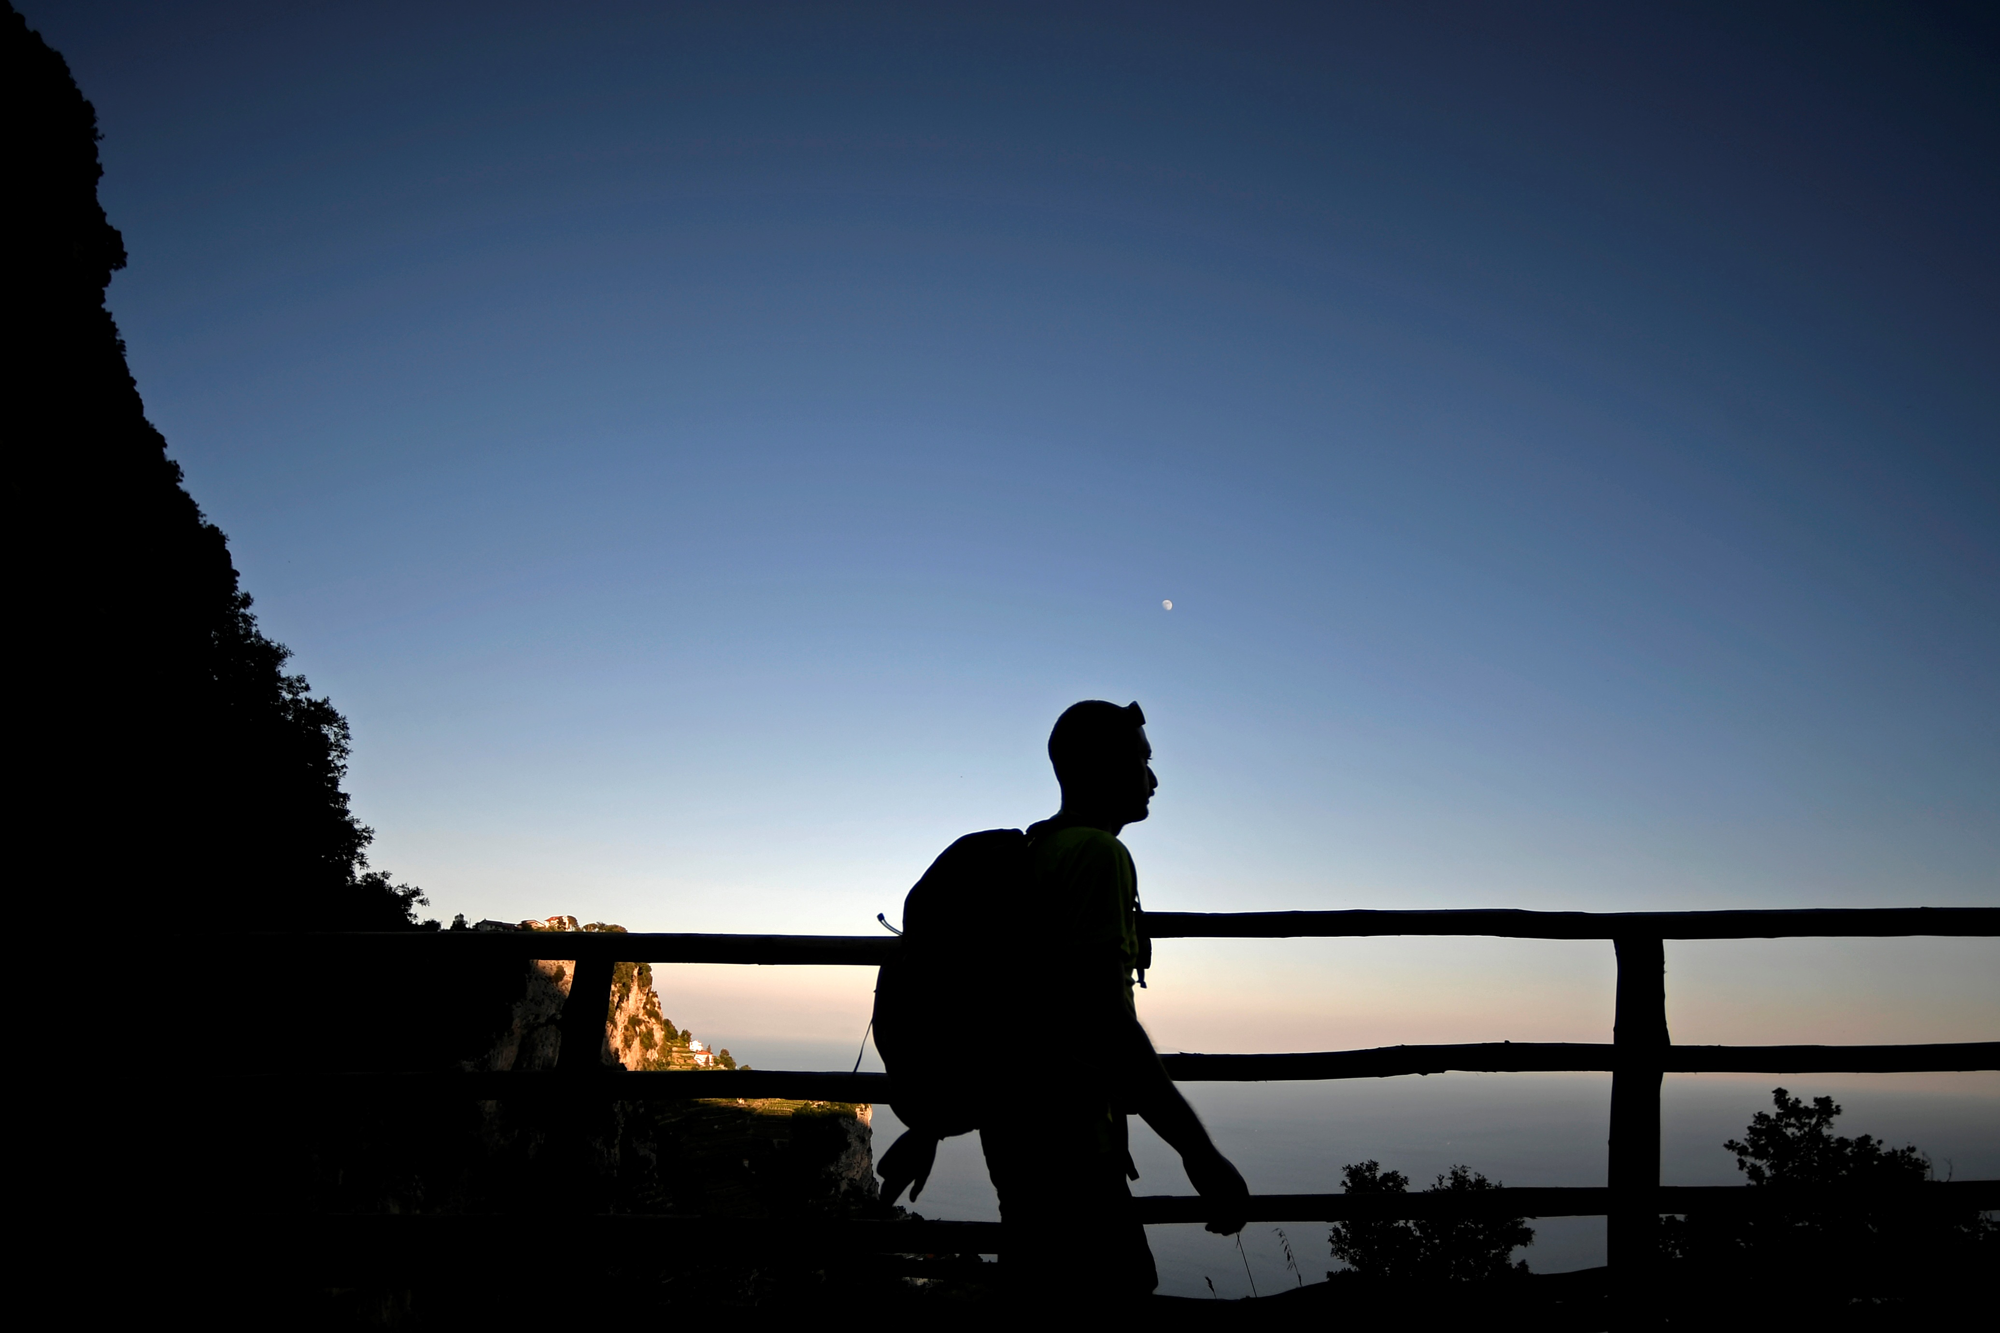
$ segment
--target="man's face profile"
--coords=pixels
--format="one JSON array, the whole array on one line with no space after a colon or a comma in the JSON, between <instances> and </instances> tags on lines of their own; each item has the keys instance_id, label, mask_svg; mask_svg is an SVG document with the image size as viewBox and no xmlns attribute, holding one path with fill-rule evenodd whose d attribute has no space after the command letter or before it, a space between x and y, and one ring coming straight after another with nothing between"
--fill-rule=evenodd
<instances>
[{"instance_id":1,"label":"man's face profile","mask_svg":"<svg viewBox=\"0 0 2000 1333\"><path fill-rule=\"evenodd\" d=\"M1158 787L1158 780L1150 766L1152 750L1144 729L1141 725L1135 732L1136 773L1131 769L1125 770L1132 775L1134 784L1132 788L1133 810L1127 817L1127 822L1138 822L1148 818L1150 798Z\"/></svg>"}]
</instances>

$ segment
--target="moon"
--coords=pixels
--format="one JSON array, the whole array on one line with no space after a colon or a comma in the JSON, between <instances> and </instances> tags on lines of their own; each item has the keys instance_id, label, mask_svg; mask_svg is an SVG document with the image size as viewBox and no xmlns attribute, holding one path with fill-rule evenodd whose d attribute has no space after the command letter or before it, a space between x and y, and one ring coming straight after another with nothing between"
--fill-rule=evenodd
<instances>
[{"instance_id":1,"label":"moon","mask_svg":"<svg viewBox=\"0 0 2000 1333\"><path fill-rule=\"evenodd\" d=\"M1164 610L1171 611L1173 608L1173 602L1169 599L1163 599L1162 604Z\"/></svg>"}]
</instances>

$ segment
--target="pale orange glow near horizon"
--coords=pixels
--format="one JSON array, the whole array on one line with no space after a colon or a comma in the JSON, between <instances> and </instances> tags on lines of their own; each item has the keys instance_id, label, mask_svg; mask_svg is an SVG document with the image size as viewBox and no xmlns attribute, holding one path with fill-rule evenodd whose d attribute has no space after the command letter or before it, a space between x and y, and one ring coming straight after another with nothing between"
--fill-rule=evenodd
<instances>
[{"instance_id":1,"label":"pale orange glow near horizon","mask_svg":"<svg viewBox=\"0 0 2000 1333\"><path fill-rule=\"evenodd\" d=\"M1149 987L1139 993L1139 1011L1159 1049L1220 1052L1331 1050L1410 1043L1497 1041L1609 1041L1613 1015L1615 963L1609 942L1397 937L1329 940L1159 940ZM2000 1031L2000 940L1912 939L1669 942L1667 990L1670 1030L1684 1044L1867 1044L1993 1040ZM874 973L868 968L749 968L703 965L656 967L656 981L666 1012L683 1025L775 1042L843 1042L857 1047L869 1020Z\"/></svg>"}]
</instances>

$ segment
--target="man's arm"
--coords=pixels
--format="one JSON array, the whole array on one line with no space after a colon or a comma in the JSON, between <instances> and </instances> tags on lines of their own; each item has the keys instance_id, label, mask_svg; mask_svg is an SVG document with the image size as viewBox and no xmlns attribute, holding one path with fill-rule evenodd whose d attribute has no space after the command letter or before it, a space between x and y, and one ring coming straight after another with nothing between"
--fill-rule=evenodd
<instances>
[{"instance_id":1,"label":"man's arm","mask_svg":"<svg viewBox=\"0 0 2000 1333\"><path fill-rule=\"evenodd\" d=\"M1228 1209L1207 1223L1208 1231L1228 1236L1241 1230L1245 1223L1241 1201L1248 1198L1248 1187L1237 1169L1219 1152L1200 1120L1168 1075L1142 1025L1128 1014L1123 1016L1120 1057L1122 1089L1127 1107L1141 1116L1181 1157L1191 1183L1203 1197Z\"/></svg>"},{"instance_id":2,"label":"man's arm","mask_svg":"<svg viewBox=\"0 0 2000 1333\"><path fill-rule=\"evenodd\" d=\"M1204 1126L1168 1076L1133 1007L1128 937L1119 920L1134 902L1130 857L1112 835L1078 846L1063 871L1075 888L1068 896L1086 908L1078 916L1086 925L1067 955L1055 963L1056 984L1067 993L1068 1017L1089 1050L1104 1052L1113 1095L1123 1110L1137 1113L1180 1154L1191 1182L1204 1197L1225 1206L1222 1215L1207 1224L1207 1230L1226 1235L1241 1231L1247 1187L1240 1174L1215 1147Z\"/></svg>"}]
</instances>

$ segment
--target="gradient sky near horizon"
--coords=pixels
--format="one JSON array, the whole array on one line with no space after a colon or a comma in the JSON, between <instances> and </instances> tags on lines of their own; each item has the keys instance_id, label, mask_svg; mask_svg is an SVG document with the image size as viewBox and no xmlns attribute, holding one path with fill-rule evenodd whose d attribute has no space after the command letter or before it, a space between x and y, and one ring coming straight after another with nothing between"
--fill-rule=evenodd
<instances>
[{"instance_id":1,"label":"gradient sky near horizon","mask_svg":"<svg viewBox=\"0 0 2000 1333\"><path fill-rule=\"evenodd\" d=\"M1128 832L1152 908L1523 907L1591 909L2000 904L2000 68L1991 20L1924 6L268 5L28 1L22 12L68 60L104 131L102 197L132 256L110 294L148 410L234 554L266 629L354 724L353 796L383 865L470 918L573 914L643 929L866 932L953 836L1045 816L1057 797L1041 747L1056 712L1084 696L1144 703L1163 781L1153 820ZM1483 1037L1600 1039L1610 1019L1608 947L1406 941L1168 946L1147 1005L1164 1045L1253 1048ZM1676 1036L1688 1040L1990 1040L2000 1026L2000 953L1989 941L1677 946ZM722 975L674 1014L768 1012L769 1032L858 1035L866 977Z\"/></svg>"}]
</instances>

